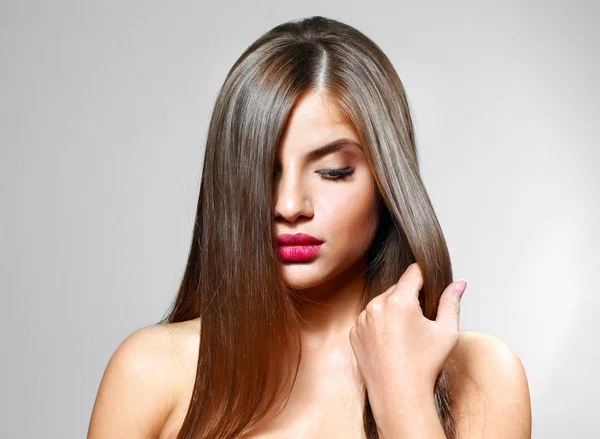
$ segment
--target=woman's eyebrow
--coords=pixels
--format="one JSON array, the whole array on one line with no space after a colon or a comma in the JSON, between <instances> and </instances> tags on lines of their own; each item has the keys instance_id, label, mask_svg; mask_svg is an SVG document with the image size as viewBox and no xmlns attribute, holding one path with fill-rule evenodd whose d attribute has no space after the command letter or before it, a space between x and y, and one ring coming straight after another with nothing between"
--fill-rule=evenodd
<instances>
[{"instance_id":1,"label":"woman's eyebrow","mask_svg":"<svg viewBox=\"0 0 600 439\"><path fill-rule=\"evenodd\" d=\"M351 148L355 147L361 149L360 145L353 141L345 138L341 138L333 141L324 146L309 152L304 157L308 160L313 160L321 157L329 153L340 150L344 148Z\"/></svg>"}]
</instances>

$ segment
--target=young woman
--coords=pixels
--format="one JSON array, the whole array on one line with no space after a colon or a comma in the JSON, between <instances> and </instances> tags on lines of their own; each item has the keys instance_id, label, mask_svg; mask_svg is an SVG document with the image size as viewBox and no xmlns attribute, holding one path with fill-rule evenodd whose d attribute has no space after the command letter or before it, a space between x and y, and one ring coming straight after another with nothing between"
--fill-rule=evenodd
<instances>
[{"instance_id":1,"label":"young woman","mask_svg":"<svg viewBox=\"0 0 600 439\"><path fill-rule=\"evenodd\" d=\"M314 17L283 24L264 34L245 51L231 69L218 96L210 122L195 225L188 262L179 293L169 314L158 324L135 331L116 349L103 376L90 422L88 439L118 438L204 439L225 438L530 438L531 415L527 380L520 360L503 342L486 334L459 330L459 304L466 282L454 282L446 243L420 176L412 122L403 86L391 63L375 43L354 28L331 19Z\"/></svg>"}]
</instances>

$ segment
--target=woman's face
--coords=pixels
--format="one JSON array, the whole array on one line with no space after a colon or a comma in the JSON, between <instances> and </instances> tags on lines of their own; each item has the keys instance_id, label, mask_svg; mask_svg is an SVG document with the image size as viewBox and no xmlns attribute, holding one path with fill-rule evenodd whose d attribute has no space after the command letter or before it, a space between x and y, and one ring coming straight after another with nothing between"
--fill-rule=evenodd
<instances>
[{"instance_id":1,"label":"woman's face","mask_svg":"<svg viewBox=\"0 0 600 439\"><path fill-rule=\"evenodd\" d=\"M275 212L274 227L278 254L285 280L294 287L301 289L314 288L337 277L364 271L366 267L366 253L373 240L380 217L379 201L373 176L353 127L336 107L335 103L317 92L311 92L300 99L294 108L286 125L277 155L274 179ZM323 243L285 241L299 232L310 235ZM334 143L340 145L322 153L318 150Z\"/></svg>"}]
</instances>

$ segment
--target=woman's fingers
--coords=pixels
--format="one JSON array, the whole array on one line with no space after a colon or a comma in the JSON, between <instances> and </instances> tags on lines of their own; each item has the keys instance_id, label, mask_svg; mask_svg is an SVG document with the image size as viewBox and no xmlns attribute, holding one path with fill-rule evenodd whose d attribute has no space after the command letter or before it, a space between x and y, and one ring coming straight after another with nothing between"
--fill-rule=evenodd
<instances>
[{"instance_id":1,"label":"woman's fingers","mask_svg":"<svg viewBox=\"0 0 600 439\"><path fill-rule=\"evenodd\" d=\"M466 281L462 279L452 283L445 289L440 298L437 314L436 321L444 330L455 332L459 332L460 304L460 299L466 288Z\"/></svg>"},{"instance_id":2,"label":"woman's fingers","mask_svg":"<svg viewBox=\"0 0 600 439\"><path fill-rule=\"evenodd\" d=\"M389 292L388 299L394 298L399 299L405 298L410 299L418 299L419 292L423 286L423 276L420 268L417 263L411 263L395 285Z\"/></svg>"}]
</instances>

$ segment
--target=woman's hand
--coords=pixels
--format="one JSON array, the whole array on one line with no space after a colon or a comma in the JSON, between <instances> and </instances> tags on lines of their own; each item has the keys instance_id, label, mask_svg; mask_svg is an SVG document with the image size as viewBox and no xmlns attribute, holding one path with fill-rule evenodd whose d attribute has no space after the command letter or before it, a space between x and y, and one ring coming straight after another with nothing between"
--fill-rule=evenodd
<instances>
[{"instance_id":1,"label":"woman's hand","mask_svg":"<svg viewBox=\"0 0 600 439\"><path fill-rule=\"evenodd\" d=\"M444 290L440 300L436 321L431 321L423 315L418 296L423 284L422 273L417 263L413 263L407 269L396 284L372 300L359 315L356 324L350 329L350 341L375 415L377 408L396 404L401 401L413 404L420 400L432 399L435 381L449 355L458 343L459 337L459 320L460 298L466 287L466 282L462 280L451 284Z\"/></svg>"}]
</instances>

